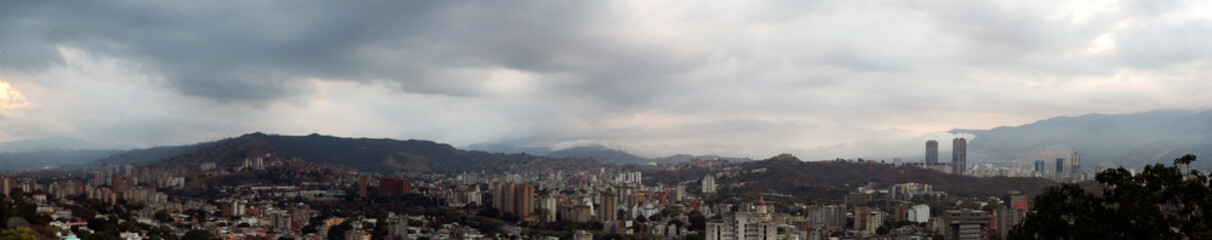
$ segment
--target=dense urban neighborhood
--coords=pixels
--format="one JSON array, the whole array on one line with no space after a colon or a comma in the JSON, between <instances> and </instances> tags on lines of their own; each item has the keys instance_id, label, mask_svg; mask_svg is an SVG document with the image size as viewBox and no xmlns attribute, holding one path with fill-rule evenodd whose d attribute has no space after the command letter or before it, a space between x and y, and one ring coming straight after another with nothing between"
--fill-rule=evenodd
<instances>
[{"instance_id":1,"label":"dense urban neighborhood","mask_svg":"<svg viewBox=\"0 0 1212 240\"><path fill-rule=\"evenodd\" d=\"M1075 182L1087 178L1075 161L1057 160L1057 171L988 166L957 167L937 160L937 141L927 142L924 162L912 162L852 159L806 162L786 153L766 160L696 159L674 163L614 164L582 159L554 159L524 155L490 155L516 160L508 166L484 164L427 171L404 167L394 170L358 169L345 164L304 159L307 154L282 142L311 146L322 143L341 145L325 151L340 152L346 147L359 149L350 156L382 151L389 154L372 158L393 165L414 165L437 158L433 149L391 150L400 141L332 138L318 135L295 137L255 133L206 145L189 153L138 164L104 164L73 169L10 172L0 179L4 192L3 212L9 229L19 229L39 239L429 239L993 239L1006 239L1012 227L1028 214L1032 196L1061 181ZM963 146L957 146L951 162L964 164ZM354 141L348 144L335 144L330 141ZM486 154L459 150L459 154ZM409 160L392 159L406 155Z\"/></svg>"}]
</instances>

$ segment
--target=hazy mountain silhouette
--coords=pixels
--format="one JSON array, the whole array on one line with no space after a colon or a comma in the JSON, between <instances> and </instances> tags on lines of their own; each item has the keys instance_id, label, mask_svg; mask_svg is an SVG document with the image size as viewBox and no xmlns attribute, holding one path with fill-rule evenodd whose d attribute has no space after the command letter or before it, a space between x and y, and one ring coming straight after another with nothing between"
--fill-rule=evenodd
<instances>
[{"instance_id":1,"label":"hazy mountain silhouette","mask_svg":"<svg viewBox=\"0 0 1212 240\"><path fill-rule=\"evenodd\" d=\"M624 151L599 145L591 145L589 146L581 146L568 148L547 153L545 156L560 158L588 158L600 161L621 164L643 164L652 160L634 155Z\"/></svg>"},{"instance_id":2,"label":"hazy mountain silhouette","mask_svg":"<svg viewBox=\"0 0 1212 240\"><path fill-rule=\"evenodd\" d=\"M134 147L124 145L95 143L69 137L58 136L46 138L20 140L0 143L0 170L37 169L50 168L87 163L94 160L123 152Z\"/></svg>"},{"instance_id":3,"label":"hazy mountain silhouette","mask_svg":"<svg viewBox=\"0 0 1212 240\"><path fill-rule=\"evenodd\" d=\"M0 153L0 170L38 169L51 168L87 163L97 159L124 152L121 150L67 150L55 149L53 150L46 150L19 152L8 152Z\"/></svg>"},{"instance_id":4,"label":"hazy mountain silhouette","mask_svg":"<svg viewBox=\"0 0 1212 240\"><path fill-rule=\"evenodd\" d=\"M543 147L520 147L505 143L479 143L466 146L464 149L468 150L490 152L497 153L516 154L521 153L539 156L544 155L553 151L552 149Z\"/></svg>"},{"instance_id":5,"label":"hazy mountain silhouette","mask_svg":"<svg viewBox=\"0 0 1212 240\"><path fill-rule=\"evenodd\" d=\"M60 136L35 139L27 139L8 142L0 143L0 153L9 152L9 153L34 152L52 150L121 150L133 149L133 146L116 144L107 144L90 142L75 138Z\"/></svg>"},{"instance_id":6,"label":"hazy mountain silhouette","mask_svg":"<svg viewBox=\"0 0 1212 240\"><path fill-rule=\"evenodd\" d=\"M238 137L187 146L167 147L132 151L100 160L96 164L142 163L163 167L196 165L205 162L215 163L219 166L238 166L248 157L270 155L285 159L295 159L303 161L349 167L361 171L384 172L423 172L506 171L534 164L541 164L548 167L589 168L603 166L595 161L582 159L559 159L521 154L506 154L459 150L449 145L422 140L406 140L332 137L315 134L304 136L269 135L261 133L252 133Z\"/></svg>"},{"instance_id":7,"label":"hazy mountain silhouette","mask_svg":"<svg viewBox=\"0 0 1212 240\"><path fill-rule=\"evenodd\" d=\"M725 157L717 155L700 155L678 154L669 156L653 159L650 161L658 163L672 163L683 162L692 160L696 159L705 160L718 160L741 161L753 161L749 158Z\"/></svg>"},{"instance_id":8,"label":"hazy mountain silhouette","mask_svg":"<svg viewBox=\"0 0 1212 240\"><path fill-rule=\"evenodd\" d=\"M1107 162L1126 167L1140 168L1144 165L1158 162L1168 164L1174 159L1186 154L1195 154L1203 158L1212 159L1212 111L1157 110L1148 112L1125 114L1091 114L1074 117L1057 117L1015 127L1001 127L988 130L957 129L950 132L971 134L975 136L968 144L970 159L974 155L989 161L1032 160L1051 160L1059 157L1068 158L1068 151L1075 151L1081 154L1083 169L1094 170L1101 163ZM1192 166L1206 169L1212 166L1212 161L1196 161Z\"/></svg>"},{"instance_id":9,"label":"hazy mountain silhouette","mask_svg":"<svg viewBox=\"0 0 1212 240\"><path fill-rule=\"evenodd\" d=\"M549 148L537 147L518 147L502 143L490 143L488 144L477 144L469 145L467 148L481 151L507 153L524 153L534 155L539 155L556 158L579 158L592 159L603 162L618 164L641 164L656 163L661 164L682 162L694 159L714 160L715 159L725 159L739 161L747 161L752 160L747 158L738 158L724 157L716 155L701 155L679 154L657 158L649 158L638 156L622 150L599 145L578 146L557 150L553 150Z\"/></svg>"},{"instance_id":10,"label":"hazy mountain silhouette","mask_svg":"<svg viewBox=\"0 0 1212 240\"><path fill-rule=\"evenodd\" d=\"M741 184L745 186L721 190L729 193L755 196L760 193L774 193L832 199L842 199L844 195L861 186L868 186L883 189L896 184L912 182L932 185L934 190L962 196L1000 196L1012 191L1017 191L1035 196L1047 187L1059 184L1043 178L1019 177L979 177L955 175L917 167L908 166L896 167L890 164L880 164L874 161L861 163L854 161L803 161L791 156L777 156L763 161L745 162L737 166L740 174L720 177L715 181L721 185ZM686 169L686 170L662 172L658 174L645 175L647 181L673 184L702 179L704 175L715 173L704 169Z\"/></svg>"},{"instance_id":11,"label":"hazy mountain silhouette","mask_svg":"<svg viewBox=\"0 0 1212 240\"><path fill-rule=\"evenodd\" d=\"M253 133L241 137L181 146L168 146L126 151L89 150L103 145L65 137L15 141L0 144L0 169L39 168L78 164L91 161L94 165L146 164L166 159L188 159L198 161L240 161L250 154L274 152L312 162L336 164L374 171L421 171L504 170L531 163L537 160L568 159L595 159L592 164L608 163L625 164L669 163L700 159L749 160L742 158L725 158L717 156L698 156L682 154L660 158L646 158L603 146L582 146L555 151L545 148L518 148L503 144L478 144L467 147L485 151L467 151L429 141L330 137L315 134L306 136L284 136ZM1072 150L1081 153L1083 168L1088 171L1098 169L1098 165L1118 165L1136 168L1153 163L1169 163L1173 159L1188 153L1212 159L1212 111L1159 110L1132 114L1091 114L1074 117L1057 117L1015 127L1002 127L986 130L957 129L950 132L974 135L969 144L969 159L973 162L1021 161L1028 164L1032 160L1049 160L1062 157L1067 158ZM1195 161L1193 167L1207 169L1212 167L1212 161ZM941 152L944 162L948 153ZM944 145L947 139L939 139Z\"/></svg>"},{"instance_id":12,"label":"hazy mountain silhouette","mask_svg":"<svg viewBox=\"0 0 1212 240\"><path fill-rule=\"evenodd\" d=\"M114 154L104 158L96 159L89 164L94 166L107 165L123 165L127 164L136 165L151 163L181 155L200 150L209 147L219 142L206 142L189 145L173 146L164 146L142 149L136 149Z\"/></svg>"}]
</instances>

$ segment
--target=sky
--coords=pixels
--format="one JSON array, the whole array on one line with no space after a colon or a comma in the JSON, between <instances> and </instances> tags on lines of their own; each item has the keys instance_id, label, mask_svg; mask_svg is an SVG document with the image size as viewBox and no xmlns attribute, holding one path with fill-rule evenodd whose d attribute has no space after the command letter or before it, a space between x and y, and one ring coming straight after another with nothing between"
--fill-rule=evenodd
<instances>
[{"instance_id":1,"label":"sky","mask_svg":"<svg viewBox=\"0 0 1212 240\"><path fill-rule=\"evenodd\" d=\"M144 147L194 143L258 132L294 135L317 133L334 136L432 140L460 147L480 143L555 148L599 144L650 157L684 153L762 158L790 152L805 159L899 156L921 154L926 139L950 140L949 130L1021 125L1052 117L1102 113L1127 113L1161 109L1209 109L1212 103L1212 1L801 1L373 1L358 3L319 1L183 2L119 0L103 2L14 1L0 6L0 142L62 136L102 143Z\"/></svg>"}]
</instances>

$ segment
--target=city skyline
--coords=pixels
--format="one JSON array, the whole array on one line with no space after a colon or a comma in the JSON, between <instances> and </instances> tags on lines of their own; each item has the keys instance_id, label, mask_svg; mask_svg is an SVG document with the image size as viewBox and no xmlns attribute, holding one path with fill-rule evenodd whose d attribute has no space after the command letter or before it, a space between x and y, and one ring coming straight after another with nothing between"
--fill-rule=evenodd
<instances>
[{"instance_id":1,"label":"city skyline","mask_svg":"<svg viewBox=\"0 0 1212 240\"><path fill-rule=\"evenodd\" d=\"M110 1L16 1L0 3L0 218L2 239L155 240L661 239L666 240L954 239L1212 239L1211 174L1212 139L1212 1L1168 0L1040 1L798 1L778 0L698 2L663 0L617 1L396 1L350 2L299 1L195 2L118 0Z\"/></svg>"},{"instance_id":2,"label":"city skyline","mask_svg":"<svg viewBox=\"0 0 1212 240\"><path fill-rule=\"evenodd\" d=\"M1201 78L1212 74L1212 48L1201 40L1212 37L1208 2L1145 3L1141 2L1054 3L996 2L772 2L720 3L642 2L466 4L397 2L374 5L279 2L233 5L216 3L188 4L129 1L111 4L34 2L8 3L0 21L0 135L0 142L58 136L143 147L187 144L256 132L431 140L463 146L479 143L502 143L528 147L563 147L600 144L651 157L683 153L762 157L791 152L813 160L841 156L918 154L919 139L948 139L951 128L986 129L1024 124L1051 117L1142 112L1157 109L1203 110L1212 107L1212 83Z\"/></svg>"}]
</instances>

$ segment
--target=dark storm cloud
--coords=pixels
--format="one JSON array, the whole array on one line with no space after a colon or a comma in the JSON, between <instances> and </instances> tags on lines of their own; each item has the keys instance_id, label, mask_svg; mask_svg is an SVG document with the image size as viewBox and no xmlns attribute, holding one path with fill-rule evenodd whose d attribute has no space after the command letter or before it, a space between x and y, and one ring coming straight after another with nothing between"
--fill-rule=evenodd
<instances>
[{"instance_id":1,"label":"dark storm cloud","mask_svg":"<svg viewBox=\"0 0 1212 240\"><path fill-rule=\"evenodd\" d=\"M1040 2L1014 1L794 1L688 2L655 0L584 2L544 1L476 2L385 1L366 3L307 1L262 1L237 3L130 1L108 2L13 1L0 6L0 77L30 97L30 107L0 110L0 139L60 134L148 144L185 143L253 131L428 139L456 144L497 141L536 146L594 143L664 154L679 152L727 154L734 151L754 157L799 149L840 154L895 150L849 148L865 139L920 142L913 137L957 127L976 128L1023 123L1053 116L1141 111L1157 108L1206 108L1211 100L1197 93L1212 87L1204 78L1212 67L1212 45L1202 43L1212 37L1207 3L1174 1Z\"/></svg>"},{"instance_id":2,"label":"dark storm cloud","mask_svg":"<svg viewBox=\"0 0 1212 240\"><path fill-rule=\"evenodd\" d=\"M652 55L658 46L624 46L596 21L606 21L594 10L602 6L556 2L514 2L480 3L391 1L362 4L315 2L256 2L237 5L206 3L181 4L160 2L128 1L124 2L83 2L71 5L42 2L20 2L12 4L0 19L8 23L0 40L0 48L15 50L0 57L3 66L25 70L41 70L53 63L63 64L57 51L58 46L68 46L142 63L150 71L162 74L172 86L187 94L227 101L273 100L297 93L292 82L313 78L355 81L397 81L402 91L418 93L475 97L481 79L462 79L449 76L446 71L464 68L510 68L542 73L570 73L571 77L554 79L553 90L587 94L614 99L642 99L660 86L659 76L690 65L686 60Z\"/></svg>"},{"instance_id":3,"label":"dark storm cloud","mask_svg":"<svg viewBox=\"0 0 1212 240\"><path fill-rule=\"evenodd\" d=\"M386 59L364 58L362 49L382 48L384 43L376 42L390 37L408 45L408 39L396 39L425 31L414 18L433 7L408 4L352 7L348 5L285 4L229 6L221 4L170 4L159 2L84 3L66 6L41 2L24 2L31 5L13 6L17 14L9 15L9 22L19 22L27 27L12 35L31 35L41 39L42 45L23 45L44 56L57 56L57 46L65 45L147 64L149 70L164 75L166 79L184 93L223 100L273 99L292 93L288 82L313 77L350 78L382 77L391 74L392 65L410 65L406 61L419 61L424 57L408 56L389 64L378 63ZM25 64L36 67L45 65Z\"/></svg>"}]
</instances>

